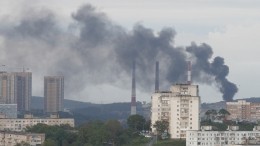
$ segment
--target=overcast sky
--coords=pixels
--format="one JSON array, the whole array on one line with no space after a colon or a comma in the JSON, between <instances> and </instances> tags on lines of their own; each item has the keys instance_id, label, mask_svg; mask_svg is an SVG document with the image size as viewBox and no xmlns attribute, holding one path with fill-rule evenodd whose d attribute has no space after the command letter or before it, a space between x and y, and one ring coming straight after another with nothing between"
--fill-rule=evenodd
<instances>
[{"instance_id":1,"label":"overcast sky","mask_svg":"<svg viewBox=\"0 0 260 146\"><path fill-rule=\"evenodd\" d=\"M174 29L177 34L174 40L173 46L187 46L194 42L197 44L206 43L212 47L215 56L222 56L225 60L225 64L229 66L229 74L227 78L232 82L236 84L239 89L234 99L260 96L259 87L260 89L260 56L260 0L254 0L181 0L183 1L175 0L129 0L125 1L119 0L92 0L88 1L82 0L21 0L2 0L0 3L1 6L0 13L1 20L4 24L1 29L8 27L7 25L13 23L18 23L22 13L35 13L29 10L49 10L53 12L57 21L59 22L59 26L66 28L73 22L71 15L77 11L81 6L87 3L95 7L98 12L103 12L108 18L112 22L128 31L132 30L134 25L139 24L149 28L153 29L155 33L166 27L170 27ZM124 79L125 87L121 88L115 84L103 83L89 84L72 97L70 96L71 99L79 100L89 102L104 103L130 101L131 75ZM1 52L0 57L2 57L1 61L11 66L29 66L33 74L33 95L43 96L43 76L46 75L45 68L40 65L36 67L32 67L32 65L23 63L20 59L16 61L20 63L13 64L7 63L9 58L5 55L11 52L5 53ZM214 86L206 85L200 85L200 94L203 102L213 102L222 100L222 96ZM139 89L137 85L137 101L150 101L151 92ZM2 46L6 46L6 36L0 35L0 42ZM67 82L65 77L65 83L72 84Z\"/></svg>"}]
</instances>

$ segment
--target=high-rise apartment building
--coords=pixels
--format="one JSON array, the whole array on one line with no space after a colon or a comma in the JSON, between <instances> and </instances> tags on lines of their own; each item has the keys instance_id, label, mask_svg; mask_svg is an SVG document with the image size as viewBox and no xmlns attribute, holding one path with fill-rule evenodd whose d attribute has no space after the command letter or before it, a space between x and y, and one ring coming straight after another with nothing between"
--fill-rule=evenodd
<instances>
[{"instance_id":1,"label":"high-rise apartment building","mask_svg":"<svg viewBox=\"0 0 260 146\"><path fill-rule=\"evenodd\" d=\"M199 90L198 85L182 84L176 84L176 85L171 86L170 91L161 91L157 92L152 95L151 120L152 125L154 125L156 121L160 121L164 120L169 122L169 132L171 136L171 138L178 139L182 138L186 138L186 131L189 130L200 130L199 113L200 101ZM156 133L156 129L152 127L152 131Z\"/></svg>"},{"instance_id":2,"label":"high-rise apartment building","mask_svg":"<svg viewBox=\"0 0 260 146\"><path fill-rule=\"evenodd\" d=\"M4 104L17 104L17 110L21 112L24 111L30 111L30 105L32 93L32 73L30 72L1 72L0 75L0 102Z\"/></svg>"},{"instance_id":3,"label":"high-rise apartment building","mask_svg":"<svg viewBox=\"0 0 260 146\"><path fill-rule=\"evenodd\" d=\"M64 93L64 77L62 76L48 76L44 77L44 106L45 112L50 113L56 113L59 111L63 111L63 107Z\"/></svg>"}]
</instances>

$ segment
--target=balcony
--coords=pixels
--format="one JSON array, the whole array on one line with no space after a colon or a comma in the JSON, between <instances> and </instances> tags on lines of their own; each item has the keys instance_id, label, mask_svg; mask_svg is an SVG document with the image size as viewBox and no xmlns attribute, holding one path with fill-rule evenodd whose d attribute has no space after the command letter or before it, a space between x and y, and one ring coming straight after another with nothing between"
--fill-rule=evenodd
<instances>
[{"instance_id":1,"label":"balcony","mask_svg":"<svg viewBox=\"0 0 260 146\"><path fill-rule=\"evenodd\" d=\"M189 115L188 113L182 113L181 112L180 117L183 118L187 117L188 119Z\"/></svg>"}]
</instances>

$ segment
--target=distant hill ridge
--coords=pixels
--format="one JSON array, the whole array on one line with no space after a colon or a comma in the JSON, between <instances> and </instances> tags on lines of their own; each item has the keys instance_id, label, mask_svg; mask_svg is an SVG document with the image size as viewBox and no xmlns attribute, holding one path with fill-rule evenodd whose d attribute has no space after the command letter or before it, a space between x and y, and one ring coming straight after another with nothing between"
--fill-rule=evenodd
<instances>
[{"instance_id":1,"label":"distant hill ridge","mask_svg":"<svg viewBox=\"0 0 260 146\"><path fill-rule=\"evenodd\" d=\"M103 104L96 104L88 102L75 101L75 100L64 99L64 108L71 109L80 109L85 108L91 106L102 106L114 104L112 105L117 106L117 103ZM33 96L31 102L31 108L34 109L43 109L44 105L44 101L43 97L35 96ZM202 108L206 106L207 107L212 107L213 109L218 108L224 108L225 106L225 102L223 101L218 101L220 102L210 103L202 103ZM251 98L237 99L234 101L241 100L245 100L249 102L260 102L260 97L249 97ZM122 108L124 107L122 106L121 106Z\"/></svg>"},{"instance_id":2,"label":"distant hill ridge","mask_svg":"<svg viewBox=\"0 0 260 146\"><path fill-rule=\"evenodd\" d=\"M120 103L100 104L95 104L87 102L83 102L65 99L64 102L64 108L69 109L73 115L74 116L76 125L78 125L88 121L97 120L101 120L116 119L120 121L125 121L128 117L130 114L130 109L131 103L129 102ZM31 102L31 109L35 111L39 110L43 110L44 99L43 97L39 97L33 96ZM144 115L141 102L137 102L137 113L141 115Z\"/></svg>"},{"instance_id":3,"label":"distant hill ridge","mask_svg":"<svg viewBox=\"0 0 260 146\"><path fill-rule=\"evenodd\" d=\"M66 99L64 99L64 108L70 109L74 109L83 108L87 107L91 105L96 105L89 102L84 102L72 100ZM31 103L31 109L43 109L44 107L44 98L42 97L36 96L32 96Z\"/></svg>"},{"instance_id":4,"label":"distant hill ridge","mask_svg":"<svg viewBox=\"0 0 260 146\"><path fill-rule=\"evenodd\" d=\"M114 103L102 104L98 104L87 102L76 101L74 100L64 99L64 108L72 110L85 108L90 107L108 107L114 109L119 109L117 110L129 108L128 106L130 106L130 102L122 102ZM42 97L36 96L32 96L31 103L31 109L43 109L44 107L44 98ZM137 104L141 106L141 103L137 102Z\"/></svg>"}]
</instances>

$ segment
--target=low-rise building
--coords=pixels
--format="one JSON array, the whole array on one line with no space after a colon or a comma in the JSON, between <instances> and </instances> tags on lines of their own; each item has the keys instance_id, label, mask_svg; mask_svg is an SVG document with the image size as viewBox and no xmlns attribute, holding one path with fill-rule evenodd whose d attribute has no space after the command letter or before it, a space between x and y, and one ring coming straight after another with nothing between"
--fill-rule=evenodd
<instances>
[{"instance_id":1,"label":"low-rise building","mask_svg":"<svg viewBox=\"0 0 260 146\"><path fill-rule=\"evenodd\" d=\"M30 127L36 125L40 123L48 125L63 125L67 124L73 127L75 126L74 121L74 119L70 118L33 118L15 119L9 119L5 118L7 119L1 119L0 122L0 130L20 131L23 131L27 128L25 127Z\"/></svg>"},{"instance_id":2,"label":"low-rise building","mask_svg":"<svg viewBox=\"0 0 260 146\"><path fill-rule=\"evenodd\" d=\"M229 127L227 131L212 131L211 125L206 127L202 126L200 131L196 130L192 131L187 131L186 146L231 146L256 145L260 146L260 127L255 127L253 131L238 131L238 126L233 126Z\"/></svg>"},{"instance_id":3,"label":"low-rise building","mask_svg":"<svg viewBox=\"0 0 260 146\"><path fill-rule=\"evenodd\" d=\"M16 132L5 131L1 131L0 134L0 145L3 146L14 146L18 144L19 143L26 143L30 145L31 146L37 146L42 145L45 140L45 134L34 133Z\"/></svg>"}]
</instances>

